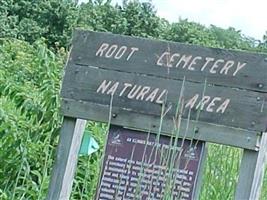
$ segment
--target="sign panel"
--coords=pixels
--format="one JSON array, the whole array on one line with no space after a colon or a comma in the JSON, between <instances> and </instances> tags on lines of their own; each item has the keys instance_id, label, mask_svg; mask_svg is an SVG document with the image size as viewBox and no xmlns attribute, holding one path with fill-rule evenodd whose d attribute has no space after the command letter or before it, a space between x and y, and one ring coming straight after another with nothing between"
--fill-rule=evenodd
<instances>
[{"instance_id":1,"label":"sign panel","mask_svg":"<svg viewBox=\"0 0 267 200\"><path fill-rule=\"evenodd\" d=\"M250 53L238 51L226 50L215 48L207 48L195 45L191 45L172 42L140 38L104 33L85 31L77 31L74 35L72 52L70 58L70 62L81 65L92 66L112 70L142 74L171 79L177 79L181 80L185 77L190 81L202 83L206 80L209 83L237 88L249 89L250 90L267 92L267 54Z\"/></svg>"},{"instance_id":2,"label":"sign panel","mask_svg":"<svg viewBox=\"0 0 267 200\"><path fill-rule=\"evenodd\" d=\"M123 36L106 33L99 33L87 31L76 31L73 41L73 48L67 65L61 93L62 99L62 111L65 116L75 117L100 121L106 121L110 119L108 115L112 106L112 124L129 127L137 129L158 131L159 123L164 113L164 124L161 131L170 134L176 126L177 116L182 117L181 125L183 134L186 126L188 130L188 137L193 137L196 125L204 131L198 138L206 141L220 143L253 149L257 148L258 137L255 133L266 131L267 115L267 55L202 47L184 44ZM206 134L217 130L216 136ZM242 132L243 136L237 135Z\"/></svg>"},{"instance_id":3,"label":"sign panel","mask_svg":"<svg viewBox=\"0 0 267 200\"><path fill-rule=\"evenodd\" d=\"M179 139L178 142L166 136L161 136L158 141L156 135L138 131L135 131L118 127L111 127L108 137L105 152L102 170L97 194L95 199L103 199L107 200L122 199L148 199L159 200L164 198L173 199L181 199L186 200L193 199L202 156L204 143L195 141L185 140Z\"/></svg>"},{"instance_id":4,"label":"sign panel","mask_svg":"<svg viewBox=\"0 0 267 200\"><path fill-rule=\"evenodd\" d=\"M63 99L72 99L76 101L89 102L109 106L111 97L113 96L112 107L128 110L130 116L134 112L141 114L151 115L160 117L163 103L169 108L165 118L172 119L175 115L179 102L182 86L184 91L182 97L184 103L183 107L183 117L187 118L190 110L190 119L196 120L200 111L199 121L239 128L250 130L263 131L265 130L267 119L267 100L267 94L259 93L256 92L202 84L191 82L184 82L177 80L165 79L156 77L144 76L137 74L120 72L94 68L89 66L69 65L66 72L63 86L62 95Z\"/></svg>"}]
</instances>

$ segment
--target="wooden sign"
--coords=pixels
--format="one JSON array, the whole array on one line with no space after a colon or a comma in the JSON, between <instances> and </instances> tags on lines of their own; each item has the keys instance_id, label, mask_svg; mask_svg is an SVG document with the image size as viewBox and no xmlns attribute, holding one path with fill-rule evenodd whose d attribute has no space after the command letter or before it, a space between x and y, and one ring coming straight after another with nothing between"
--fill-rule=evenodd
<instances>
[{"instance_id":1,"label":"wooden sign","mask_svg":"<svg viewBox=\"0 0 267 200\"><path fill-rule=\"evenodd\" d=\"M87 120L101 121L131 129L140 130L163 135L157 146L162 146L169 142L169 137L173 136L198 141L196 146L197 150L192 152L184 151L183 157L195 155L195 160L191 158L190 165L186 166L183 160L180 165L188 168L188 174L176 167L178 177L183 177L187 180L184 186L180 178L174 180L173 187L184 188L183 199L198 199L197 191L201 184L198 181L199 172L197 169L200 164L203 142L212 142L244 148L235 199L259 199L264 171L267 141L266 125L267 121L267 55L202 47L164 41L160 41L88 31L77 30L74 35L71 53L67 63L61 93L62 100L61 107L64 118L61 130L56 161L53 168L47 200L67 200L70 196L80 147ZM115 183L114 174L125 178L123 194L131 198L134 181L126 184L128 178L133 180L138 173L138 164L141 158L139 154L134 156L132 147L145 152L143 142L145 137L143 133L113 127L109 135L99 191L98 195L102 195L101 199L115 199L114 194L122 195L120 188L117 193L112 189ZM140 186L144 195L152 195L153 200L158 193L149 193L145 186L147 182L142 182ZM153 174L150 174L152 185L149 190L162 191L164 186L153 185ZM135 170L118 171L118 165L127 167L133 164ZM163 167L156 155L154 166ZM174 198L181 194L174 189ZM117 131L125 132L116 136ZM184 147L190 147L186 141ZM114 183L108 183L111 177ZM131 151L133 157L128 158ZM149 166L151 162L144 162ZM153 143L153 138L148 143Z\"/></svg>"},{"instance_id":2,"label":"wooden sign","mask_svg":"<svg viewBox=\"0 0 267 200\"><path fill-rule=\"evenodd\" d=\"M156 77L179 80L183 80L184 76L189 81L201 83L207 79L207 82L214 85L227 86L234 88L239 88L257 91L267 92L267 55L237 51L226 50L215 48L207 48L194 45L190 45L172 42L147 39L117 35L106 33L83 31L76 31L73 40L73 44L72 53L70 59L71 63L87 66L93 66L104 69L139 74L145 74Z\"/></svg>"},{"instance_id":3,"label":"wooden sign","mask_svg":"<svg viewBox=\"0 0 267 200\"><path fill-rule=\"evenodd\" d=\"M158 129L164 103L165 112L164 122L162 132L170 134L174 128L174 120L178 107L183 107L182 112L183 121L181 125L182 130L185 130L187 118L191 120L188 137L192 137L198 123L198 131L205 132L199 136L201 140L255 149L257 139L253 132L260 132L265 131L267 122L267 64L266 55L241 52L201 47L170 42L136 38L103 33L76 31L73 41L73 47L66 70L61 95L63 99L62 108L64 115L99 121L107 121L112 95L112 108L113 116L112 123L133 128L156 131ZM224 133L215 137L210 137L210 131L216 129ZM240 129L244 130L241 137L237 136Z\"/></svg>"},{"instance_id":4,"label":"wooden sign","mask_svg":"<svg viewBox=\"0 0 267 200\"><path fill-rule=\"evenodd\" d=\"M110 128L106 145L104 158L99 185L95 199L107 199L111 200L118 199L138 199L142 200L151 199L155 200L168 199L182 199L187 200L196 199L198 195L196 190L196 186L199 181L200 171L202 164L202 160L204 143L199 141L194 141L179 139L177 144L168 136L161 136L158 142L156 138L156 134L149 134L145 132L130 130L114 126Z\"/></svg>"}]
</instances>

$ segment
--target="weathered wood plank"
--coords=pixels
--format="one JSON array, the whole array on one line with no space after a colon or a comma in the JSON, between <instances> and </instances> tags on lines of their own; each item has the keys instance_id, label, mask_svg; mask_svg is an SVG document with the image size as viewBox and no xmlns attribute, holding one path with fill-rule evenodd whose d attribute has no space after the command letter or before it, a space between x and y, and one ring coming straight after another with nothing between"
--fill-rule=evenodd
<instances>
[{"instance_id":1,"label":"weathered wood plank","mask_svg":"<svg viewBox=\"0 0 267 200\"><path fill-rule=\"evenodd\" d=\"M103 68L151 75L173 79L178 79L182 80L184 76L189 80L195 82L204 82L205 78L209 83L227 86L267 92L267 55L263 54L243 52L241 51L226 50L215 48L206 48L199 46L163 41L124 36L105 33L77 30L74 35L72 52L70 58L70 62L78 64L87 65Z\"/></svg>"},{"instance_id":2,"label":"weathered wood plank","mask_svg":"<svg viewBox=\"0 0 267 200\"><path fill-rule=\"evenodd\" d=\"M207 157L208 151L208 143L204 143L204 145L201 159L200 163L200 167L198 171L196 186L196 187L195 191L193 195L194 196L193 200L194 199L198 200L199 199L201 190L202 184L204 177L204 170Z\"/></svg>"},{"instance_id":3,"label":"weathered wood plank","mask_svg":"<svg viewBox=\"0 0 267 200\"><path fill-rule=\"evenodd\" d=\"M166 91L160 99L163 100L165 95L167 96L166 107L172 106L166 116L171 119L175 116L177 104L182 86L183 82L178 80L173 80L130 73L126 73L94 68L86 66L69 65L66 72L61 94L63 98L92 102L109 106L111 93L114 95L113 102L113 106L124 108L129 110L128 114L137 113L157 116L161 116L162 104L157 99L163 91ZM192 107L190 115L192 120L196 120L200 109L199 121L227 126L255 131L265 131L267 119L267 93L259 93L251 91L241 90L211 85L207 85L184 81L184 94L183 98L185 107L183 111L183 117L187 118L190 108ZM147 98L158 88L158 93L151 103L151 98L146 102ZM141 95L138 97L142 90L150 91L143 96ZM224 111L222 108L225 102L228 103ZM130 95L132 91L137 91L136 95ZM206 99L205 101L202 96L203 90L205 91L204 95ZM126 88L127 84L133 84L130 86ZM201 110L201 105L203 105L203 110Z\"/></svg>"},{"instance_id":4,"label":"weathered wood plank","mask_svg":"<svg viewBox=\"0 0 267 200\"><path fill-rule=\"evenodd\" d=\"M70 196L76 167L78 159L78 154L83 134L85 127L87 121L79 119L64 117L64 119L60 134L59 144L57 150L57 155L55 163L53 167L53 171L51 177L48 194L46 200L68 200Z\"/></svg>"},{"instance_id":5,"label":"weathered wood plank","mask_svg":"<svg viewBox=\"0 0 267 200\"><path fill-rule=\"evenodd\" d=\"M235 198L237 200L258 200L260 197L260 193L262 186L263 179L266 163L265 158L267 142L267 133L263 133L260 144L259 149L259 151L244 150L240 170L238 183L236 191Z\"/></svg>"},{"instance_id":6,"label":"weathered wood plank","mask_svg":"<svg viewBox=\"0 0 267 200\"><path fill-rule=\"evenodd\" d=\"M182 138L187 131L186 137L189 139L193 138L209 142L222 144L239 147L247 149L258 150L258 141L259 135L252 131L248 131L241 129L232 128L223 126L214 125L214 124L193 121L190 121L188 129L186 128L187 124L187 120L183 118L180 128L180 134ZM160 116L147 115L133 112L129 115L129 110L113 106L112 109L112 113L111 124L118 125L134 129L146 131L150 131L156 133L158 132L160 123ZM73 100L69 99L63 99L61 106L62 106L63 115L72 117L77 116L83 119L89 119L103 122L107 122L109 118L109 106L90 102L78 101ZM162 126L162 134L170 135L174 134L174 126L173 119L168 118L164 118Z\"/></svg>"}]
</instances>

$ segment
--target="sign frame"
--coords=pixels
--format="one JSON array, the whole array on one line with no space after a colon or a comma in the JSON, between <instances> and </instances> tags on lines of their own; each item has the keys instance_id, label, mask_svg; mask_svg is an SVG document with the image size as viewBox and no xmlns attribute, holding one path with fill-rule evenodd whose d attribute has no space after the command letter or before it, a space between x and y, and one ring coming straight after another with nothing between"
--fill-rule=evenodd
<instances>
[{"instance_id":1,"label":"sign frame","mask_svg":"<svg viewBox=\"0 0 267 200\"><path fill-rule=\"evenodd\" d=\"M103 104L96 102L87 102L80 99L75 99L74 91L69 91L69 96L64 96L64 81L63 86L62 110L64 118L62 127L60 133L60 138L57 150L57 157L54 165L48 192L47 200L66 200L70 197L75 170L77 165L78 154L84 129L86 124L86 120L102 121L132 129L136 129L146 131L156 132L160 129L163 134L170 135L172 131L172 120L170 119L159 128L161 117L159 116L131 112L131 118L127 117L129 114L129 110L112 105L113 96L110 97L110 104ZM186 119L182 119L181 128L181 137L193 138L204 141L223 144L242 148L244 152L241 164L238 183L235 198L236 200L245 199L259 199L262 180L264 173L264 168L266 161L267 135L263 127L249 129L216 124L205 121L192 120L188 127ZM90 34L100 34L102 39L107 39L110 35L112 41L120 39L128 44L132 44L133 41L140 41L139 44L147 45L150 40L123 36L77 30L74 35L73 41L74 45L72 49L70 57L66 66L67 74L69 66L74 66L78 67L91 66L101 70L106 65L99 63L97 67L87 63L89 57L83 57ZM218 55L213 57L220 61L219 54L226 55L228 62L228 68L231 64L232 57L244 58L247 64L250 59L255 61L254 65L261 68L267 63L266 55L200 47L169 42L165 42L163 53L159 56L171 54L176 44L187 51L193 49L194 54L200 50L216 55ZM267 79L261 79L262 74L257 75L255 79L251 78L248 74L242 72L241 82L246 84L239 87L238 84L240 81L232 77L227 87L239 90L245 90L251 93L259 94L254 100L262 100L266 99L266 91ZM215 87L224 87L223 79L216 76L209 79ZM131 73L137 70L137 73L141 73L142 66L138 64L136 69L133 69L134 63L129 63L130 68L127 73ZM203 77L196 81L197 73L190 78L190 81L199 83L203 82ZM189 75L187 71L180 74L178 78L171 77L176 81L181 81L183 76ZM114 71L119 69L115 67L121 67L120 63L116 62L110 65ZM166 63L161 62L164 68L168 67L173 63L169 61L166 56ZM250 121L250 127L257 127L258 123L254 121ZM157 74L156 69L150 73L146 68L148 75ZM152 41L156 43L156 46L161 45L164 41ZM82 39L81 47L74 43ZM208 71L204 76L209 78L211 76ZM166 75L157 75L166 79ZM79 75L79 70L72 72ZM252 79L252 84L245 81ZM263 101L264 109L267 102ZM185 132L191 133L185 136ZM147 60L148 64L152 60ZM99 61L91 60L96 63ZM111 61L107 59L105 62ZM239 66L243 65L240 62ZM200 182L197 187L200 187ZM69 78L68 82L72 80Z\"/></svg>"}]
</instances>

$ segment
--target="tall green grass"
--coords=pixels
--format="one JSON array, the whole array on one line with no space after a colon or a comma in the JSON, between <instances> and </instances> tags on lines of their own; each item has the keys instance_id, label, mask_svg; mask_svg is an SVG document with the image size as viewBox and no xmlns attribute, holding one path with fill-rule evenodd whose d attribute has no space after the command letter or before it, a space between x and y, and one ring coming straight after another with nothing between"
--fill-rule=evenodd
<instances>
[{"instance_id":1,"label":"tall green grass","mask_svg":"<svg viewBox=\"0 0 267 200\"><path fill-rule=\"evenodd\" d=\"M213 144L208 146L208 154L205 166L203 184L201 192L201 200L211 199L216 200L227 200L233 199L238 178L238 174L242 153L241 149L220 145Z\"/></svg>"},{"instance_id":2,"label":"tall green grass","mask_svg":"<svg viewBox=\"0 0 267 200\"><path fill-rule=\"evenodd\" d=\"M62 119L59 110L59 92L62 75L64 55L64 51L58 50L63 56L56 55L47 49L44 44L40 41L32 45L18 40L0 40L0 162L0 200L40 200L44 199L47 192L53 161L55 157L55 150L58 140L58 135ZM210 144L205 169L203 184L200 200L217 200L233 199L237 180L240 161L242 153L240 149L218 145ZM93 122L87 123L87 129L91 131L96 139L100 144L101 150L90 156L79 157L77 172L76 172L71 199L76 200L92 200L95 193L99 174L102 153L105 141L105 134L107 130L107 125ZM263 200L267 199L267 175L265 175L261 198Z\"/></svg>"},{"instance_id":3,"label":"tall green grass","mask_svg":"<svg viewBox=\"0 0 267 200\"><path fill-rule=\"evenodd\" d=\"M54 151L57 140L56 136L60 128L61 118L58 111L59 103L59 92L63 61L44 46L41 41L36 43L32 46L24 42L16 40L0 40L0 139L0 180L1 198L10 200L25 199L43 199L46 193L49 177L54 156Z\"/></svg>"},{"instance_id":4,"label":"tall green grass","mask_svg":"<svg viewBox=\"0 0 267 200\"><path fill-rule=\"evenodd\" d=\"M267 166L265 170L265 175L263 181L263 185L261 191L261 200L263 200L267 199Z\"/></svg>"}]
</instances>

